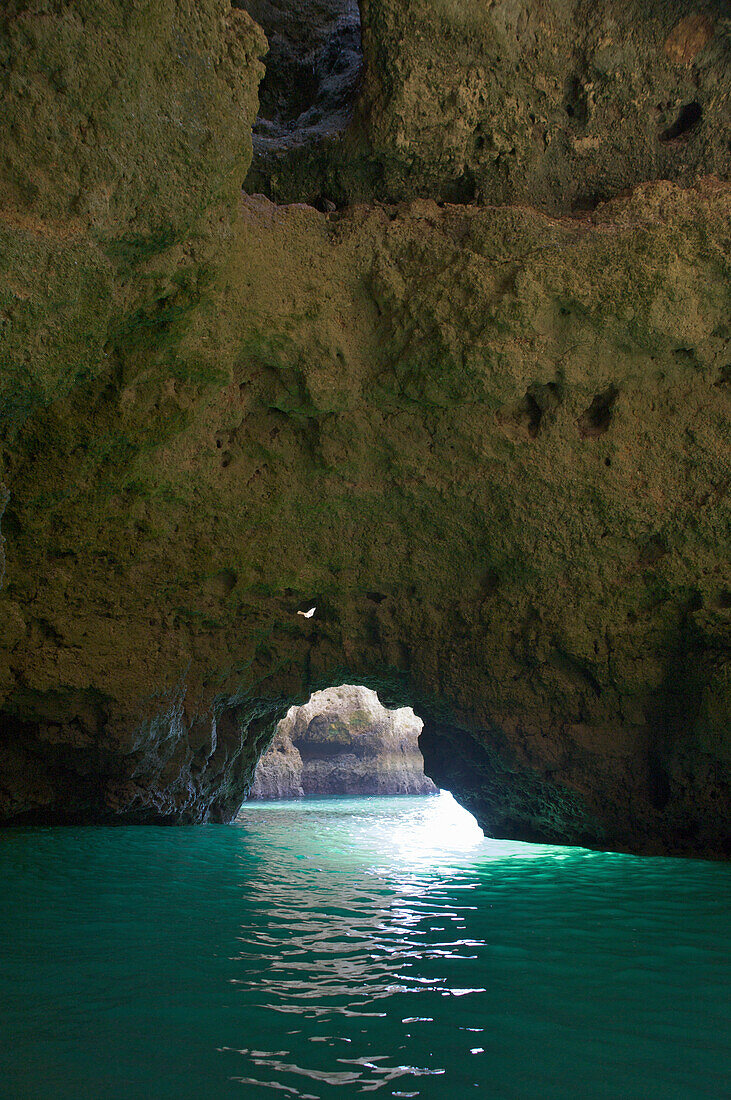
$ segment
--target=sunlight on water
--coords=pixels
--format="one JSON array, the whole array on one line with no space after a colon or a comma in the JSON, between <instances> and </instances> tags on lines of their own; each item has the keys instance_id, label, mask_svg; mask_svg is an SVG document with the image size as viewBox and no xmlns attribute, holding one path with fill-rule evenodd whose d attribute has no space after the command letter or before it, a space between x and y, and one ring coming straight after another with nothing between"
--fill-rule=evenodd
<instances>
[{"instance_id":1,"label":"sunlight on water","mask_svg":"<svg viewBox=\"0 0 731 1100\"><path fill-rule=\"evenodd\" d=\"M272 843L278 835L277 822L296 820L306 825L308 836L311 830L323 840L329 861L344 855L349 863L371 864L385 874L400 867L423 870L433 867L456 865L467 860L494 861L518 857L522 859L569 858L584 850L487 838L472 814L462 807L447 790L436 795L421 797L311 798L288 801L244 803L236 823L248 827L261 820L268 822ZM286 839L287 848L298 843L288 829Z\"/></svg>"},{"instance_id":2,"label":"sunlight on water","mask_svg":"<svg viewBox=\"0 0 731 1100\"><path fill-rule=\"evenodd\" d=\"M416 798L361 798L246 804L235 827L14 829L0 833L0 995L4 1007L0 1055L0 1095L19 1100L47 1097L59 1100L225 1100L280 1096L314 1100L368 1095L445 1100L464 1097L617 1100L719 1100L728 1086L729 867L696 861L653 859L489 840L450 795Z\"/></svg>"},{"instance_id":3,"label":"sunlight on water","mask_svg":"<svg viewBox=\"0 0 731 1100\"><path fill-rule=\"evenodd\" d=\"M469 852L484 843L484 835L473 815L458 804L449 791L441 791L433 800L419 819L410 821L393 832L393 843L398 857L409 862L414 860L429 861L449 853Z\"/></svg>"}]
</instances>

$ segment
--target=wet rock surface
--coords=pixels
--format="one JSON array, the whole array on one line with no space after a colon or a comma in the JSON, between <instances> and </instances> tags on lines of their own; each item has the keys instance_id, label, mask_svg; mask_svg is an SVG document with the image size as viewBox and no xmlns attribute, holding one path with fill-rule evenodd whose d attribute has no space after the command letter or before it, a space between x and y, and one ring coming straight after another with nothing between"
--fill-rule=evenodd
<instances>
[{"instance_id":1,"label":"wet rock surface","mask_svg":"<svg viewBox=\"0 0 731 1100\"><path fill-rule=\"evenodd\" d=\"M308 704L292 709L279 724L272 744L259 761L249 799L273 799L296 798L306 795L402 795L436 793L436 787L425 775L418 739L423 724L408 707L392 712L381 706L376 693L365 688L345 685L314 694Z\"/></svg>"},{"instance_id":2,"label":"wet rock surface","mask_svg":"<svg viewBox=\"0 0 731 1100\"><path fill-rule=\"evenodd\" d=\"M0 176L0 492L5 569L0 598L0 816L4 821L217 821L235 815L278 720L318 688L363 682L389 707L411 705L420 716L427 773L475 811L487 833L649 852L722 855L729 835L729 575L722 549L729 541L729 194L718 115L727 77L712 67L727 38L725 18L714 5L654 5L625 39L639 50L649 33L681 83L660 124L662 156L678 156L677 182L647 182L595 209L555 214L567 176L543 156L525 176L545 210L520 204L530 193L483 189L483 203L443 203L444 164L453 174L455 129L444 115L439 131L419 122L388 172L439 197L329 212L238 195L249 161L265 38L246 13L217 0L155 0L142 11L115 2L5 4L0 21L4 115ZM362 5L367 82L355 125L392 135L394 112L376 112L380 86L404 86L395 45L402 9L380 5L383 50L374 50L376 4ZM442 57L462 49L435 3L443 33L422 36L423 68L409 63L423 94L440 88ZM617 154L622 185L655 175L642 141ZM611 5L570 9L593 36ZM530 21L519 38L540 53L543 39ZM534 5L545 17L564 6Z\"/></svg>"}]
</instances>

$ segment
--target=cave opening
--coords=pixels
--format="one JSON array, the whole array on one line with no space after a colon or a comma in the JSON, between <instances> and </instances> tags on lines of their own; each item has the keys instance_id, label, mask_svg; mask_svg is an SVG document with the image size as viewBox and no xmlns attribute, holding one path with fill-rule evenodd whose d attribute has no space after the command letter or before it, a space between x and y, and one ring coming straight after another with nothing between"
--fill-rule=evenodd
<instances>
[{"instance_id":1,"label":"cave opening","mask_svg":"<svg viewBox=\"0 0 731 1100\"><path fill-rule=\"evenodd\" d=\"M389 709L382 704L374 690L361 685L345 684L313 693L306 704L292 707L278 724L272 742L259 759L253 784L236 820L242 821L252 804L316 803L314 810L339 798L342 812L358 815L370 798L373 813L383 813L400 847L469 846L485 838L474 816L456 801L449 791L439 789L425 771L419 740L424 724L411 707ZM403 813L393 809L393 804L400 802Z\"/></svg>"},{"instance_id":2,"label":"cave opening","mask_svg":"<svg viewBox=\"0 0 731 1100\"><path fill-rule=\"evenodd\" d=\"M281 154L294 147L337 136L344 130L350 120L360 81L363 59L360 12L357 0L321 0L306 4L284 0L235 0L236 6L244 8L263 29L268 39L269 49L264 59L266 71L259 90L260 110L253 129L254 173L258 162L272 154Z\"/></svg>"}]
</instances>

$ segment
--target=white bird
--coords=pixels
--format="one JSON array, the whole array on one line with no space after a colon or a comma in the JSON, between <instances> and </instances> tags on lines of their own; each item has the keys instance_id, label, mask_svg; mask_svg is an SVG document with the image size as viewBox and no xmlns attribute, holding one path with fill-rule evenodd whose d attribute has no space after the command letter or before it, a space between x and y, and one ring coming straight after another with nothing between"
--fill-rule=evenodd
<instances>
[{"instance_id":1,"label":"white bird","mask_svg":"<svg viewBox=\"0 0 731 1100\"><path fill-rule=\"evenodd\" d=\"M298 611L297 614L309 619L313 617L317 607L313 607L307 611Z\"/></svg>"}]
</instances>

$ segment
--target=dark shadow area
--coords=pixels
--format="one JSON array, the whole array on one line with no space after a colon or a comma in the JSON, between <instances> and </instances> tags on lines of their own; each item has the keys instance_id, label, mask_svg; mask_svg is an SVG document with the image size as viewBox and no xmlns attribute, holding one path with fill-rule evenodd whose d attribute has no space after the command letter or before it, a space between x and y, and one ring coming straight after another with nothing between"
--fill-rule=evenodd
<instances>
[{"instance_id":1,"label":"dark shadow area","mask_svg":"<svg viewBox=\"0 0 731 1100\"><path fill-rule=\"evenodd\" d=\"M659 140L664 143L674 142L685 136L701 122L703 114L702 107L695 101L682 106L674 123L660 134Z\"/></svg>"},{"instance_id":2,"label":"dark shadow area","mask_svg":"<svg viewBox=\"0 0 731 1100\"><path fill-rule=\"evenodd\" d=\"M579 419L579 433L582 438L596 438L606 433L610 427L614 408L618 395L618 388L612 383L606 390L595 395L590 406Z\"/></svg>"},{"instance_id":3,"label":"dark shadow area","mask_svg":"<svg viewBox=\"0 0 731 1100\"><path fill-rule=\"evenodd\" d=\"M268 154L280 152L302 143L335 136L343 130L350 119L362 69L361 23L357 0L319 0L305 4L297 0L234 0L234 5L245 9L266 32L270 50L265 58L266 73L260 87L260 110L253 132L255 160Z\"/></svg>"}]
</instances>

